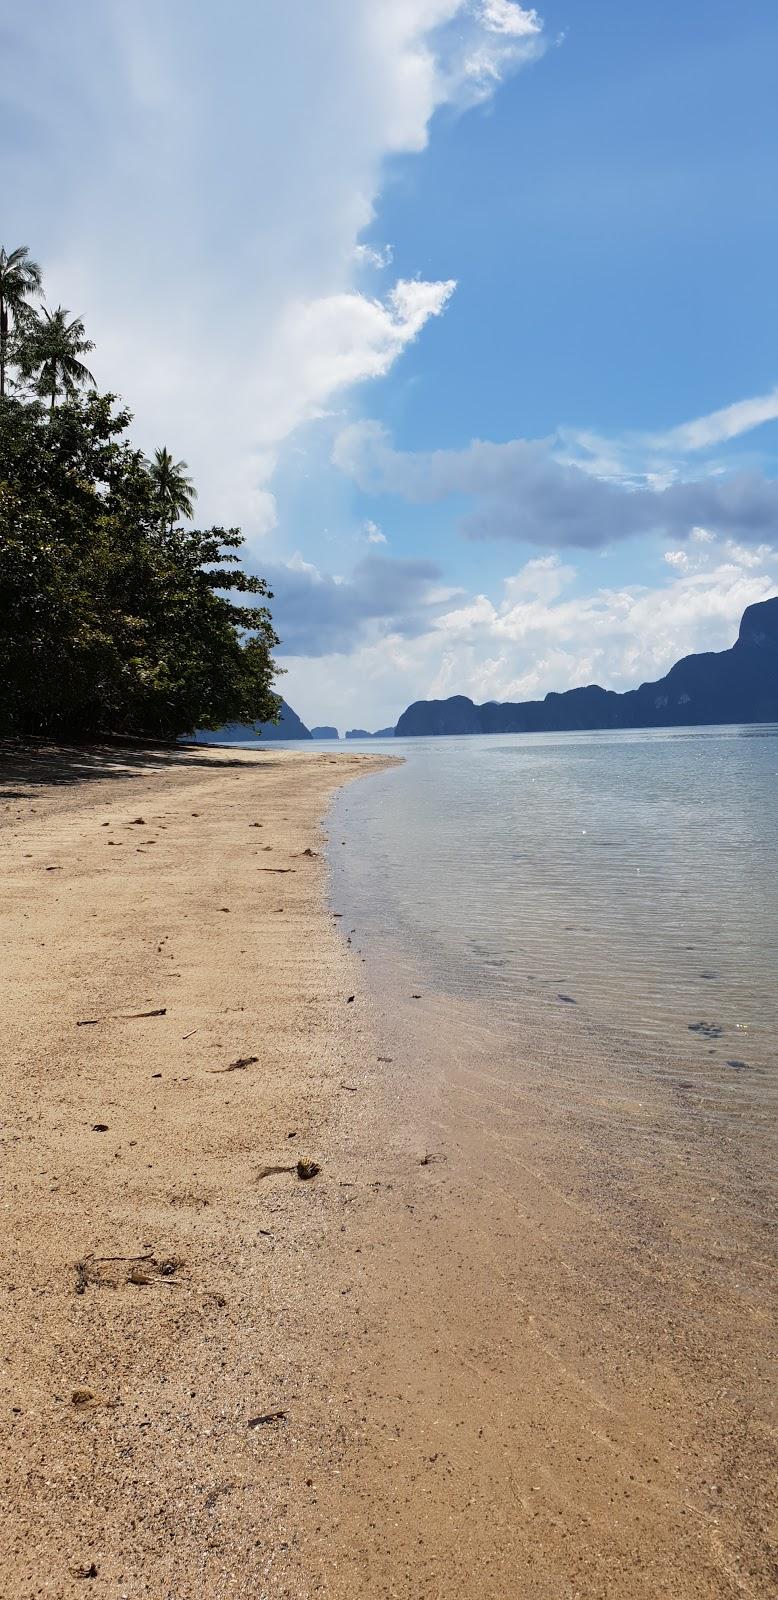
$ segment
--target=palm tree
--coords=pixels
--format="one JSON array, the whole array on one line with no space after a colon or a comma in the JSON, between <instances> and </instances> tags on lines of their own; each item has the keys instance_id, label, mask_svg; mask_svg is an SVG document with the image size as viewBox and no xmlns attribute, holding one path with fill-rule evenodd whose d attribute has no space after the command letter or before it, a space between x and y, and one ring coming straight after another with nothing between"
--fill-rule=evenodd
<instances>
[{"instance_id":1,"label":"palm tree","mask_svg":"<svg viewBox=\"0 0 778 1600\"><path fill-rule=\"evenodd\" d=\"M0 399L5 397L5 376L11 320L17 328L29 322L34 313L28 298L42 293L42 273L38 264L29 259L29 250L25 245L7 253L4 248L0 249Z\"/></svg>"},{"instance_id":2,"label":"palm tree","mask_svg":"<svg viewBox=\"0 0 778 1600\"><path fill-rule=\"evenodd\" d=\"M154 486L156 499L159 507L161 527L172 530L176 520L181 517L191 518L197 493L188 475L188 464L183 459L175 462L166 447L157 448L148 470Z\"/></svg>"},{"instance_id":3,"label":"palm tree","mask_svg":"<svg viewBox=\"0 0 778 1600\"><path fill-rule=\"evenodd\" d=\"M71 398L78 388L88 382L95 383L94 376L78 357L94 348L93 342L86 338L83 322L78 316L68 322L69 311L59 305L53 312L44 309L31 335L24 365L30 373L37 372L36 386L39 394L50 396L52 414L60 390Z\"/></svg>"}]
</instances>

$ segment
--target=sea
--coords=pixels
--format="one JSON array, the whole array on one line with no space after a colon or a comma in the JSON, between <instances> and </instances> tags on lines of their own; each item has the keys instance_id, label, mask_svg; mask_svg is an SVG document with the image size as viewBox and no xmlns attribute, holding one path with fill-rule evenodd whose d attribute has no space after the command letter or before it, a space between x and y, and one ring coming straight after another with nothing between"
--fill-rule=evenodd
<instances>
[{"instance_id":1,"label":"sea","mask_svg":"<svg viewBox=\"0 0 778 1600\"><path fill-rule=\"evenodd\" d=\"M389 1003L420 991L465 1000L495 1034L521 1027L552 1042L572 1028L590 1050L603 1029L683 1069L709 1070L719 1083L738 1076L741 1095L752 1077L762 1092L778 1080L778 724L678 729L397 739L305 744L304 748L392 755L403 762L340 790L328 816L331 909L367 968L368 979Z\"/></svg>"},{"instance_id":2,"label":"sea","mask_svg":"<svg viewBox=\"0 0 778 1600\"><path fill-rule=\"evenodd\" d=\"M351 1228L364 1221L357 1251L344 1223L342 1261L348 1284L359 1261L358 1326L370 1329L371 1391L401 1402L403 1414L386 1447L394 1468L406 1430L422 1417L412 1460L421 1463L433 1437L445 1461L465 1463L461 1526L487 1529L486 1589L513 1527L529 1526L545 1551L561 1527L570 1549L594 1526L599 1573L608 1547L622 1549L608 1593L731 1593L745 1573L753 1593L769 1593L767 1542L770 1429L773 1425L778 1024L778 726L760 726L349 742L349 750L403 759L338 790L325 819L331 916L366 979L331 999L343 1041L342 1192ZM591 1592L581 1568L553 1594ZM359 1192L355 1151L364 1151L369 1184ZM352 1345L342 1355L352 1380ZM513 1500L500 1511L506 1482Z\"/></svg>"},{"instance_id":3,"label":"sea","mask_svg":"<svg viewBox=\"0 0 778 1600\"><path fill-rule=\"evenodd\" d=\"M604 1027L690 1067L715 1069L716 1075L766 1075L775 1070L778 1050L778 725L467 737L350 742L349 749L402 756L403 764L346 787L337 797L329 819L332 904L378 986L390 979L398 993L428 989L473 1001L495 1030L527 1024L549 1036L574 1024L592 1042Z\"/></svg>"}]
</instances>

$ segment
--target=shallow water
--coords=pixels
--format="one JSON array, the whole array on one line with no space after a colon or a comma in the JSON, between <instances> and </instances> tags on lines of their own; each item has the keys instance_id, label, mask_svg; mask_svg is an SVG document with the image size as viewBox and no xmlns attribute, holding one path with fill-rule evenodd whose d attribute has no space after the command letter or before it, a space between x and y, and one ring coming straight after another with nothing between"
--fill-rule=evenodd
<instances>
[{"instance_id":1,"label":"shallow water","mask_svg":"<svg viewBox=\"0 0 778 1600\"><path fill-rule=\"evenodd\" d=\"M343 790L331 812L332 905L344 909L374 973L391 969L402 987L428 986L475 1001L500 1030L512 1023L557 1027L617 1028L683 1062L740 1075L739 1090L753 1074L765 1090L778 1027L778 726L370 742L371 751L403 755L406 764Z\"/></svg>"}]
</instances>

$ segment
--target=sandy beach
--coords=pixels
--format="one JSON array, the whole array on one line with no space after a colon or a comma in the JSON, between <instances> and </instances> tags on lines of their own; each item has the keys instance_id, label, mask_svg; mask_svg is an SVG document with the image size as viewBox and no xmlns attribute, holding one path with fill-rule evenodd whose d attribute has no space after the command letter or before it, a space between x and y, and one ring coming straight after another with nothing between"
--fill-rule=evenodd
<instances>
[{"instance_id":1,"label":"sandy beach","mask_svg":"<svg viewBox=\"0 0 778 1600\"><path fill-rule=\"evenodd\" d=\"M377 996L365 982L358 938L327 907L322 820L334 788L383 764L373 755L201 750L51 754L6 761L2 800L4 1036L2 1307L4 1498L0 1553L3 1599L93 1594L157 1600L483 1596L488 1600L758 1600L772 1593L769 1207L762 1123L719 1130L699 1105L679 1107L663 1077L624 1071L619 1039L598 1059L530 1037L510 1041L510 1060L487 1057L474 1008L431 993ZM439 1040L459 1038L444 1060Z\"/></svg>"},{"instance_id":2,"label":"sandy beach","mask_svg":"<svg viewBox=\"0 0 778 1600\"><path fill-rule=\"evenodd\" d=\"M333 788L371 766L367 757L237 753L202 748L169 755L109 751L5 761L2 808L4 997L2 1306L4 1498L0 1558L3 1597L80 1594L90 1574L95 1593L160 1596L304 1594L299 1552L302 1525L315 1518L317 1484L343 1450L338 1409L326 1387L327 1346L342 1321L337 1265L344 1151L357 1097L341 1086L345 1079L362 1087L372 1060L356 964L324 911L321 817ZM299 1179L297 1160L319 1163L320 1177Z\"/></svg>"}]
</instances>

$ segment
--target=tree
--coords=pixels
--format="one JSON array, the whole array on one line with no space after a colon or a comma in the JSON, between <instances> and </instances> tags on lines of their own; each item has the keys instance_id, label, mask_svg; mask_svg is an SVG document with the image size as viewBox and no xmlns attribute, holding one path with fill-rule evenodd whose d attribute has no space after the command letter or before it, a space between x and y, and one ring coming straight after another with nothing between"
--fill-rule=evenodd
<instances>
[{"instance_id":1,"label":"tree","mask_svg":"<svg viewBox=\"0 0 778 1600\"><path fill-rule=\"evenodd\" d=\"M183 459L175 462L165 446L156 450L148 469L159 510L160 527L172 529L175 523L181 517L189 519L193 516L193 508L197 493L188 474L188 464Z\"/></svg>"},{"instance_id":2,"label":"tree","mask_svg":"<svg viewBox=\"0 0 778 1600\"><path fill-rule=\"evenodd\" d=\"M20 246L8 254L4 248L0 249L0 400L5 397L5 380L12 326L16 330L22 330L35 315L29 299L42 293L42 274L39 265L30 259L28 247Z\"/></svg>"},{"instance_id":3,"label":"tree","mask_svg":"<svg viewBox=\"0 0 778 1600\"><path fill-rule=\"evenodd\" d=\"M161 528L154 483L142 454L125 437L130 413L117 410L112 396L69 397L51 413L39 400L6 399L0 440L0 732L87 739L107 733L168 739L195 729L276 719L281 702L271 686L278 671L270 653L278 642L266 602L273 597L264 581L241 570L237 553L243 542L239 530Z\"/></svg>"},{"instance_id":4,"label":"tree","mask_svg":"<svg viewBox=\"0 0 778 1600\"><path fill-rule=\"evenodd\" d=\"M79 358L94 348L93 342L87 339L82 319L76 316L68 323L69 312L61 306L50 312L44 308L41 318L37 318L25 336L20 354L20 364L26 376L35 378L38 395L50 397L50 409L53 414L59 391L71 399L80 387L95 382L93 375Z\"/></svg>"}]
</instances>

